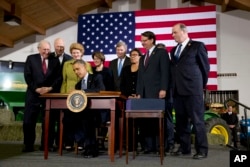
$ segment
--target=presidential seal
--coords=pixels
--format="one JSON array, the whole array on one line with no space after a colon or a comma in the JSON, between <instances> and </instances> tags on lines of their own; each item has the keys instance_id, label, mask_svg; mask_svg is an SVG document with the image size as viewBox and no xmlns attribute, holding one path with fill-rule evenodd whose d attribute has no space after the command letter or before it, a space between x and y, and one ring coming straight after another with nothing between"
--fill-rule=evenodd
<instances>
[{"instance_id":1,"label":"presidential seal","mask_svg":"<svg viewBox=\"0 0 250 167\"><path fill-rule=\"evenodd\" d=\"M80 112L86 108L87 104L87 97L84 91L82 90L75 90L73 91L68 95L66 103L67 103L67 106L69 110L76 113Z\"/></svg>"}]
</instances>

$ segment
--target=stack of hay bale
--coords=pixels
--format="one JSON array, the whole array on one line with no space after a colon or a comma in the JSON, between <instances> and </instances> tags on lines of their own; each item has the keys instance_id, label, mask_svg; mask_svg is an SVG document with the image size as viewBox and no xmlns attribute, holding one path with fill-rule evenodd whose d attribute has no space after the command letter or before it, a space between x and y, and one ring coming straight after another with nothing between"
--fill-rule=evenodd
<instances>
[{"instance_id":1,"label":"stack of hay bale","mask_svg":"<svg viewBox=\"0 0 250 167\"><path fill-rule=\"evenodd\" d=\"M3 141L23 141L23 136L22 121L16 121L14 112L5 107L6 108L0 108L0 142ZM37 123L36 132L36 142L40 142L41 136L41 123Z\"/></svg>"}]
</instances>

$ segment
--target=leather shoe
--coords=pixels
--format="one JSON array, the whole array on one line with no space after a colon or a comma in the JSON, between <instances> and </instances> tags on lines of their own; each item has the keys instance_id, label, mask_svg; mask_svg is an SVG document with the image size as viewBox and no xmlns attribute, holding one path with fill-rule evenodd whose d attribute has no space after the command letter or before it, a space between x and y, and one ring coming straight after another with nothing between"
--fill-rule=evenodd
<instances>
[{"instance_id":1,"label":"leather shoe","mask_svg":"<svg viewBox=\"0 0 250 167\"><path fill-rule=\"evenodd\" d=\"M88 150L86 150L81 154L85 157L83 158L93 158L98 156L98 151L95 151L87 149Z\"/></svg>"},{"instance_id":2,"label":"leather shoe","mask_svg":"<svg viewBox=\"0 0 250 167\"><path fill-rule=\"evenodd\" d=\"M33 146L27 147L27 146L23 148L22 151L24 153L30 152L34 152L34 147Z\"/></svg>"},{"instance_id":3,"label":"leather shoe","mask_svg":"<svg viewBox=\"0 0 250 167\"><path fill-rule=\"evenodd\" d=\"M170 154L174 152L174 148L176 148L172 145L167 148L165 150L166 153L170 153Z\"/></svg>"},{"instance_id":4,"label":"leather shoe","mask_svg":"<svg viewBox=\"0 0 250 167\"><path fill-rule=\"evenodd\" d=\"M155 153L157 151L149 150L145 149L144 152L144 154L148 154Z\"/></svg>"},{"instance_id":5,"label":"leather shoe","mask_svg":"<svg viewBox=\"0 0 250 167\"><path fill-rule=\"evenodd\" d=\"M200 160L198 159L203 159L207 157L207 154L203 153L198 153L194 155L193 154L193 159L197 159Z\"/></svg>"},{"instance_id":6,"label":"leather shoe","mask_svg":"<svg viewBox=\"0 0 250 167\"><path fill-rule=\"evenodd\" d=\"M48 148L49 152L56 152L57 150L57 148L55 147L50 147Z\"/></svg>"},{"instance_id":7,"label":"leather shoe","mask_svg":"<svg viewBox=\"0 0 250 167\"><path fill-rule=\"evenodd\" d=\"M85 157L83 158L93 158L98 156L98 149L96 149L96 145L89 145L85 147L85 151L81 154Z\"/></svg>"},{"instance_id":8,"label":"leather shoe","mask_svg":"<svg viewBox=\"0 0 250 167\"><path fill-rule=\"evenodd\" d=\"M179 156L183 155L184 156L189 155L192 153L190 152L183 152L180 150L178 150L171 153L172 156Z\"/></svg>"}]
</instances>

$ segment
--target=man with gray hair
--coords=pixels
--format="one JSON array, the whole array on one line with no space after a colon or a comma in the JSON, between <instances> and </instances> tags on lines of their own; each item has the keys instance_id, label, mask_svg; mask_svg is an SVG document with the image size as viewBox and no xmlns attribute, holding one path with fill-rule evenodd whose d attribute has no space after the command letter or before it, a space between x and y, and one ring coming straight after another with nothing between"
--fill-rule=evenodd
<instances>
[{"instance_id":1,"label":"man with gray hair","mask_svg":"<svg viewBox=\"0 0 250 167\"><path fill-rule=\"evenodd\" d=\"M45 99L41 99L39 96L46 93L50 92L54 92L59 85L60 81L60 65L59 61L50 55L51 46L49 42L45 40L41 40L38 45L38 49L39 53L28 56L24 67L24 77L27 84L27 88L25 100L25 107L23 123L24 143L24 147L22 151L25 152L30 152L34 151L34 144L36 136L36 132L35 131L36 127L36 123L41 112L43 117L44 115ZM42 132L41 144L43 147L43 134Z\"/></svg>"},{"instance_id":2,"label":"man with gray hair","mask_svg":"<svg viewBox=\"0 0 250 167\"><path fill-rule=\"evenodd\" d=\"M131 64L130 59L127 55L126 57L127 47L127 46L125 42L121 41L119 41L116 46L116 50L117 58L111 61L109 66L110 70L111 68L112 74L114 85L114 90L116 91L120 91L120 83L121 79L120 77L121 71L123 68L124 67Z\"/></svg>"}]
</instances>

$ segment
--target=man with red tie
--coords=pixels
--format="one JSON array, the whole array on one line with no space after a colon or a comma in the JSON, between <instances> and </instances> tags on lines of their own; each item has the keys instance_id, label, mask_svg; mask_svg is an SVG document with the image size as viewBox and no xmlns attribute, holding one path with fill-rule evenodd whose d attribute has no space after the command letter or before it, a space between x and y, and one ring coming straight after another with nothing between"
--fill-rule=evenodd
<instances>
[{"instance_id":1,"label":"man with red tie","mask_svg":"<svg viewBox=\"0 0 250 167\"><path fill-rule=\"evenodd\" d=\"M156 42L156 37L154 33L150 31L146 31L141 34L141 42L143 47L147 50L147 54L141 57L139 64L138 75L137 86L136 91L139 98L152 98L167 99L167 93L169 81L169 58L167 50L164 48L160 48L155 46ZM145 139L145 148L144 153L147 154L158 150L156 137L159 133L156 130L158 126L157 120L154 120L150 118L148 119L143 119L141 127L141 132Z\"/></svg>"},{"instance_id":2,"label":"man with red tie","mask_svg":"<svg viewBox=\"0 0 250 167\"><path fill-rule=\"evenodd\" d=\"M53 92L59 86L61 78L60 71L60 62L56 58L49 56L51 47L49 42L45 40L41 40L38 45L38 49L39 53L37 54L30 55L27 57L24 69L24 77L27 84L27 88L25 102L25 107L23 124L24 144L23 152L30 152L34 151L34 144L36 136L35 127L36 129L36 123L39 116L42 111L42 118L44 115L44 109L45 103L44 99L39 98L40 95L50 92ZM43 132L42 134L41 144L43 147ZM42 122L42 127L44 127L43 124Z\"/></svg>"}]
</instances>

